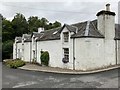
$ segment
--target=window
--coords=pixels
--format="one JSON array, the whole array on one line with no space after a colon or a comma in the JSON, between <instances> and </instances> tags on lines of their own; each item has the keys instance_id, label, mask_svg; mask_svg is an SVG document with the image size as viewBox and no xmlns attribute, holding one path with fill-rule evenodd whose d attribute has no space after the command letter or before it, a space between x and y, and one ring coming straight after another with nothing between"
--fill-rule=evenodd
<instances>
[{"instance_id":1,"label":"window","mask_svg":"<svg viewBox=\"0 0 120 90\"><path fill-rule=\"evenodd\" d=\"M64 48L64 55L63 62L65 63L69 62L69 49L68 48Z\"/></svg>"},{"instance_id":2,"label":"window","mask_svg":"<svg viewBox=\"0 0 120 90\"><path fill-rule=\"evenodd\" d=\"M67 32L65 32L63 33L64 37L64 42L68 42L69 38L69 33Z\"/></svg>"}]
</instances>

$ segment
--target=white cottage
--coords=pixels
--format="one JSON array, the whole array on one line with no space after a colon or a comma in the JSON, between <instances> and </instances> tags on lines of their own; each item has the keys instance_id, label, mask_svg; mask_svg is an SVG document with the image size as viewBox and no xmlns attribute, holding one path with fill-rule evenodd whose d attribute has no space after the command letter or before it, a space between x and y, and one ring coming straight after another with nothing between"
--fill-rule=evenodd
<instances>
[{"instance_id":1,"label":"white cottage","mask_svg":"<svg viewBox=\"0 0 120 90\"><path fill-rule=\"evenodd\" d=\"M32 44L31 35L27 34L23 34L22 39L22 60L23 60L27 62L31 62L32 55L31 50L32 50L31 47L32 49Z\"/></svg>"},{"instance_id":2,"label":"white cottage","mask_svg":"<svg viewBox=\"0 0 120 90\"><path fill-rule=\"evenodd\" d=\"M23 60L28 60L29 62L34 59L39 63L41 63L40 57L41 55L40 51L48 51L50 55L50 57L49 66L53 67L57 67L70 69L79 70L89 70L94 69L101 68L113 65L120 64L120 25L116 24L115 23L115 13L110 11L110 4L107 4L106 6L106 10L103 10L97 13L97 20L89 21L82 22L70 25L65 24L61 27L50 30L46 30L48 31L39 28L38 32L33 32L29 41L28 39L29 46L24 46L25 44L25 42L23 43L24 49L24 53ZM15 49L17 47L14 47L14 50L13 54L14 58L15 58L19 58L17 56L15 57L16 53L18 54L18 49ZM16 41L15 42L14 46L17 44ZM26 54L30 53L29 54L29 55ZM32 40L32 44L31 42Z\"/></svg>"},{"instance_id":3,"label":"white cottage","mask_svg":"<svg viewBox=\"0 0 120 90\"><path fill-rule=\"evenodd\" d=\"M13 45L13 59L20 58L21 60L22 56L22 38L21 37L17 37L16 36L15 41Z\"/></svg>"},{"instance_id":4,"label":"white cottage","mask_svg":"<svg viewBox=\"0 0 120 90\"><path fill-rule=\"evenodd\" d=\"M14 59L18 58L23 60L27 62L31 62L31 52L32 48L31 50L32 46L32 45L31 41L32 43L31 36L32 35L25 34L24 33L22 37L17 37L15 38L15 42L13 46L13 59Z\"/></svg>"}]
</instances>

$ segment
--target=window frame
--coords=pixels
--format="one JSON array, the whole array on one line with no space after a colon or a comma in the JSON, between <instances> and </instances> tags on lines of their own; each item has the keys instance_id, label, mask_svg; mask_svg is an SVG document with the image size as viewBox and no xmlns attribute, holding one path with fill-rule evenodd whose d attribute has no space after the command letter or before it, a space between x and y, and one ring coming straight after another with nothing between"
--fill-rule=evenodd
<instances>
[{"instance_id":1,"label":"window frame","mask_svg":"<svg viewBox=\"0 0 120 90\"><path fill-rule=\"evenodd\" d=\"M69 62L69 48L63 48L64 57L65 61Z\"/></svg>"},{"instance_id":2,"label":"window frame","mask_svg":"<svg viewBox=\"0 0 120 90\"><path fill-rule=\"evenodd\" d=\"M64 42L69 42L69 32L63 32L63 36Z\"/></svg>"}]
</instances>

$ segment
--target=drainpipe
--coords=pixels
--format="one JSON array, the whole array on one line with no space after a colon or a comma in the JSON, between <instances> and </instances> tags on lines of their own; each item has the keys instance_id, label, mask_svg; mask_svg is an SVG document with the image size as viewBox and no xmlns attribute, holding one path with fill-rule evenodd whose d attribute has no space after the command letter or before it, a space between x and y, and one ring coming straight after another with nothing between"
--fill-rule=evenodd
<instances>
[{"instance_id":1,"label":"drainpipe","mask_svg":"<svg viewBox=\"0 0 120 90\"><path fill-rule=\"evenodd\" d=\"M73 70L75 70L75 38L73 38Z\"/></svg>"},{"instance_id":2,"label":"drainpipe","mask_svg":"<svg viewBox=\"0 0 120 90\"><path fill-rule=\"evenodd\" d=\"M36 51L35 49L36 53L36 62L37 60L37 40L36 43Z\"/></svg>"},{"instance_id":3,"label":"drainpipe","mask_svg":"<svg viewBox=\"0 0 120 90\"><path fill-rule=\"evenodd\" d=\"M31 56L32 46L32 42L30 42L30 64L31 62Z\"/></svg>"},{"instance_id":4,"label":"drainpipe","mask_svg":"<svg viewBox=\"0 0 120 90\"><path fill-rule=\"evenodd\" d=\"M118 46L117 40L115 40L115 45L116 57L116 66L118 62L117 63L118 57L118 51L117 53L118 49L117 51L118 47L117 44Z\"/></svg>"},{"instance_id":5,"label":"drainpipe","mask_svg":"<svg viewBox=\"0 0 120 90\"><path fill-rule=\"evenodd\" d=\"M16 44L16 60L17 58L17 42Z\"/></svg>"}]
</instances>

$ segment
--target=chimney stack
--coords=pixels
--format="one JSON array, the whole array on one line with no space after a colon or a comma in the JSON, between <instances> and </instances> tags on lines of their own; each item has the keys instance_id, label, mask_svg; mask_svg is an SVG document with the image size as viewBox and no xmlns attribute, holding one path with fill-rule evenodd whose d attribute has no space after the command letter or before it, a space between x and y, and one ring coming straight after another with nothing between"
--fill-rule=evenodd
<instances>
[{"instance_id":1,"label":"chimney stack","mask_svg":"<svg viewBox=\"0 0 120 90\"><path fill-rule=\"evenodd\" d=\"M116 36L114 35L115 33L115 12L111 12L110 9L110 4L106 4L106 10L101 10L101 11L97 13L97 25L98 29L102 35L104 35L106 39L112 39Z\"/></svg>"},{"instance_id":2,"label":"chimney stack","mask_svg":"<svg viewBox=\"0 0 120 90\"><path fill-rule=\"evenodd\" d=\"M110 11L110 4L106 4L106 11Z\"/></svg>"},{"instance_id":3,"label":"chimney stack","mask_svg":"<svg viewBox=\"0 0 120 90\"><path fill-rule=\"evenodd\" d=\"M40 28L42 27L38 28L38 33L40 33L44 31L44 28Z\"/></svg>"}]
</instances>

